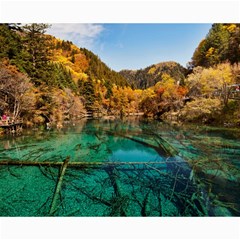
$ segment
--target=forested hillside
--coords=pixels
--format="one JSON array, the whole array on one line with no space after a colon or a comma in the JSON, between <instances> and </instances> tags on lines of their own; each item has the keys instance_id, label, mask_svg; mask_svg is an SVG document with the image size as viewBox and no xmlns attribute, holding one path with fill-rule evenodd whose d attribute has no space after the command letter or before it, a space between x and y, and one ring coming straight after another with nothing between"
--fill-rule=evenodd
<instances>
[{"instance_id":1,"label":"forested hillside","mask_svg":"<svg viewBox=\"0 0 240 240\"><path fill-rule=\"evenodd\" d=\"M205 67L210 67L215 65L221 63L228 61L232 64L239 63L240 59L240 24L213 24L210 30L205 39L200 42L193 55L190 65L192 67L200 66Z\"/></svg>"},{"instance_id":2,"label":"forested hillside","mask_svg":"<svg viewBox=\"0 0 240 240\"><path fill-rule=\"evenodd\" d=\"M168 74L168 75L176 80L181 85L183 85L187 69L186 69L176 62L171 61L169 62L164 62L152 65L143 69L138 70L134 71L130 70L124 70L120 71L120 74L128 80L131 85L135 88L146 89L146 88L154 86L157 82L161 81L164 74Z\"/></svg>"},{"instance_id":3,"label":"forested hillside","mask_svg":"<svg viewBox=\"0 0 240 240\"><path fill-rule=\"evenodd\" d=\"M218 123L232 126L235 125L240 125L240 87L235 84L240 84L240 24L221 24L213 24L206 37L200 42L192 56L192 60L189 64L189 74L186 79L185 83L189 93L187 95L191 101L184 106L179 112L179 117L182 121L186 121L212 123Z\"/></svg>"},{"instance_id":4,"label":"forested hillside","mask_svg":"<svg viewBox=\"0 0 240 240\"><path fill-rule=\"evenodd\" d=\"M15 119L23 117L29 125L47 122L57 122L61 123L64 120L81 117L86 113L86 107L106 103L108 108L114 85L124 87L128 85L126 80L119 74L108 67L95 55L86 49L81 49L75 46L72 42L61 40L49 35L45 34L48 24L30 24L26 25L12 24L0 24L0 60L1 64L0 73L0 95L1 99L0 114L4 113Z\"/></svg>"},{"instance_id":5,"label":"forested hillside","mask_svg":"<svg viewBox=\"0 0 240 240\"><path fill-rule=\"evenodd\" d=\"M97 111L99 116L109 115L122 116L142 112L148 117L183 121L211 123L217 122L222 123L240 124L240 101L230 97L238 94L237 87L229 87L240 82L240 24L213 24L209 32L196 48L191 61L187 69L173 61L154 64L141 70L123 70L119 73L112 70L93 53L85 48L79 48L69 41L65 41L46 34L46 29L51 27L47 24L29 24L25 25L13 24L0 24L0 114L8 115L14 120L22 118L25 124L30 126L42 124L49 122L61 125L65 120L77 119L85 116L87 111Z\"/></svg>"}]
</instances>

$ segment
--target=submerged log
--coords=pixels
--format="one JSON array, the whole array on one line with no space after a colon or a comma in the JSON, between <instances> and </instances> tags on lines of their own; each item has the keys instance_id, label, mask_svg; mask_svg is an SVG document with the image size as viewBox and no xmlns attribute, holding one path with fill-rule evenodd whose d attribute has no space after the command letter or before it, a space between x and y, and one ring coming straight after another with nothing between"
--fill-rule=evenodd
<instances>
[{"instance_id":1,"label":"submerged log","mask_svg":"<svg viewBox=\"0 0 240 240\"><path fill-rule=\"evenodd\" d=\"M110 215L111 216L127 216L127 204L128 200L127 196L123 194L120 186L119 179L119 174L116 168L112 167L111 168L106 170L107 174L108 174L111 181L112 186L114 190L114 196L112 199L112 203L111 205L112 209Z\"/></svg>"},{"instance_id":2,"label":"submerged log","mask_svg":"<svg viewBox=\"0 0 240 240\"><path fill-rule=\"evenodd\" d=\"M59 178L57 183L54 195L51 207L49 214L49 215L53 215L56 211L57 210L56 206L59 196L59 195L61 188L64 175L70 159L71 158L67 157L63 164L61 169L60 172Z\"/></svg>"},{"instance_id":3,"label":"submerged log","mask_svg":"<svg viewBox=\"0 0 240 240\"><path fill-rule=\"evenodd\" d=\"M149 199L150 191L151 191L149 188L149 190L144 198L141 211L141 215L144 216L150 216L149 212L150 213Z\"/></svg>"},{"instance_id":4,"label":"submerged log","mask_svg":"<svg viewBox=\"0 0 240 240\"><path fill-rule=\"evenodd\" d=\"M135 162L109 162L105 161L107 162L70 162L68 163L68 167L75 167L101 165L132 165L151 164L157 165L159 164L178 163L186 163L186 161L158 161L160 162L155 161ZM65 163L63 162L52 162L48 161L46 162L26 161L19 161L8 160L4 161L0 161L0 166L3 165L8 165L27 166L49 166L54 167L54 166L58 167L63 165Z\"/></svg>"}]
</instances>

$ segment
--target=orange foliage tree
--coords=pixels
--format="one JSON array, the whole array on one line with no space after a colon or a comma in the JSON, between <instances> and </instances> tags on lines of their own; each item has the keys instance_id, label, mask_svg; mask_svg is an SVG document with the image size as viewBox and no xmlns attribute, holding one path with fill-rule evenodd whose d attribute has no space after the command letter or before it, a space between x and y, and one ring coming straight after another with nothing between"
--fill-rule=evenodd
<instances>
[{"instance_id":1,"label":"orange foliage tree","mask_svg":"<svg viewBox=\"0 0 240 240\"><path fill-rule=\"evenodd\" d=\"M30 82L28 77L24 74L20 72L15 66L11 65L6 61L0 62L0 108L2 112L7 112L15 121L20 117L22 112L26 110L31 111L34 105L35 100L34 102L33 86Z\"/></svg>"}]
</instances>

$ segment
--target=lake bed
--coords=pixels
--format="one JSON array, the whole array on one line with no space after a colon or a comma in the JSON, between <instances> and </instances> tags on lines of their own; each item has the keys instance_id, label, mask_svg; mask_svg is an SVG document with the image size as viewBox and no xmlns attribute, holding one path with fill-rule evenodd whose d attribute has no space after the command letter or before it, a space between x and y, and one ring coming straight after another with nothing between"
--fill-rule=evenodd
<instances>
[{"instance_id":1,"label":"lake bed","mask_svg":"<svg viewBox=\"0 0 240 240\"><path fill-rule=\"evenodd\" d=\"M155 121L144 121L140 119L126 119L124 120L85 120L65 125L61 130L52 129L48 130L26 131L20 136L3 136L0 140L0 161L17 164L0 165L0 216L6 216L148 216L240 216L240 161L240 131L236 129L218 128L192 125L186 126L172 125ZM59 167L56 163L60 163Z\"/></svg>"}]
</instances>

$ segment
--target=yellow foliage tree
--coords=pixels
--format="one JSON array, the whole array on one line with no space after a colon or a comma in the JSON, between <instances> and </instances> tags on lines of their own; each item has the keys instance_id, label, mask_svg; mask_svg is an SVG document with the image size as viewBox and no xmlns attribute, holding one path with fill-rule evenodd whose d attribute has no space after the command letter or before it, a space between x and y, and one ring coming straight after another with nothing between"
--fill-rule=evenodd
<instances>
[{"instance_id":1,"label":"yellow foliage tree","mask_svg":"<svg viewBox=\"0 0 240 240\"><path fill-rule=\"evenodd\" d=\"M228 103L229 94L229 90L228 86L236 82L232 73L232 68L230 64L228 63L223 63L213 67L207 68L205 69L201 67L198 67L194 69L192 74L190 74L186 81L186 83L189 89L190 94L193 96L214 97L218 92L218 97L219 95L222 99L222 100L225 105Z\"/></svg>"}]
</instances>

